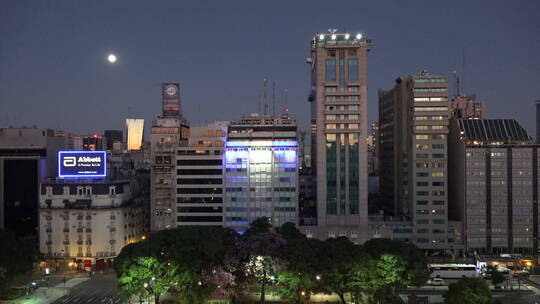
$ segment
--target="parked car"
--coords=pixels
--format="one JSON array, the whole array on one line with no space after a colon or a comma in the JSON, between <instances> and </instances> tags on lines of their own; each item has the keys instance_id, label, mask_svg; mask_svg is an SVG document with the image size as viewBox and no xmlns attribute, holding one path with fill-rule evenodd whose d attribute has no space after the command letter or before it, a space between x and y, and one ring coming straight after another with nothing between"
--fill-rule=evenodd
<instances>
[{"instance_id":1,"label":"parked car","mask_svg":"<svg viewBox=\"0 0 540 304\"><path fill-rule=\"evenodd\" d=\"M445 284L444 285L444 280L441 278L431 278L433 279L429 279L427 283L429 284L427 285L436 286L444 286Z\"/></svg>"}]
</instances>

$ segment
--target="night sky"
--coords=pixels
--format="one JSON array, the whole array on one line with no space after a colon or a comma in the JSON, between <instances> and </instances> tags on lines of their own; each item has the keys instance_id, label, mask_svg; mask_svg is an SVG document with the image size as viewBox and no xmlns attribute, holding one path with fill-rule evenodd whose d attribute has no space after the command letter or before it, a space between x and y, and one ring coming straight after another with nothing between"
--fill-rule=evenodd
<instances>
[{"instance_id":1,"label":"night sky","mask_svg":"<svg viewBox=\"0 0 540 304\"><path fill-rule=\"evenodd\" d=\"M5 0L0 2L0 126L20 125L57 128L81 134L102 133L104 129L122 129L127 116L146 119L146 127L160 111L160 82L180 82L184 116L193 124L222 120L233 120L257 110L264 77L277 83L276 109L283 109L283 90L287 87L290 113L298 118L303 129L307 128L310 107L306 99L310 88L309 67L304 61L309 54L310 41L314 34L337 28L340 32L363 33L374 42L368 61L369 101L369 121L377 120L377 89L391 89L396 77L415 73L422 69L452 77L452 71L457 70L462 76L462 93L477 93L479 99L487 101L488 118L516 118L534 137L535 119L534 101L540 97L540 1L402 1L172 1L37 1ZM109 51L118 55L118 62L112 66L105 60Z\"/></svg>"}]
</instances>

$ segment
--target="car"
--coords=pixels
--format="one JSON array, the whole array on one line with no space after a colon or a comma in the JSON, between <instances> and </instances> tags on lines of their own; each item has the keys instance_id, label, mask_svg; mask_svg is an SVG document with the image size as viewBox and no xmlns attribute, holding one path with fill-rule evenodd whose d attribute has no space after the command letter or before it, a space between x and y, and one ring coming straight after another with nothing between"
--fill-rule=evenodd
<instances>
[{"instance_id":1,"label":"car","mask_svg":"<svg viewBox=\"0 0 540 304\"><path fill-rule=\"evenodd\" d=\"M427 283L429 284L427 285L436 286L444 286L445 284L444 285L444 280L441 278L431 278L433 279L429 279Z\"/></svg>"}]
</instances>

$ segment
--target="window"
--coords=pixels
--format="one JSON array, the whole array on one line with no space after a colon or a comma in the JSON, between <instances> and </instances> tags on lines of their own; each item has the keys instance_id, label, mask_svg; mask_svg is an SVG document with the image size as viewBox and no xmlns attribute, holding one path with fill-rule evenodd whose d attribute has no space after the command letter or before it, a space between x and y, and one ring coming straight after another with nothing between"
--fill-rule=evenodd
<instances>
[{"instance_id":1,"label":"window","mask_svg":"<svg viewBox=\"0 0 540 304\"><path fill-rule=\"evenodd\" d=\"M336 119L336 115L326 115L326 120L335 120Z\"/></svg>"},{"instance_id":2,"label":"window","mask_svg":"<svg viewBox=\"0 0 540 304\"><path fill-rule=\"evenodd\" d=\"M449 109L446 107L415 107L414 110L415 111L419 112L424 111L446 111Z\"/></svg>"},{"instance_id":3,"label":"window","mask_svg":"<svg viewBox=\"0 0 540 304\"><path fill-rule=\"evenodd\" d=\"M424 159L428 158L428 153L416 153L416 158L420 158Z\"/></svg>"},{"instance_id":4,"label":"window","mask_svg":"<svg viewBox=\"0 0 540 304\"><path fill-rule=\"evenodd\" d=\"M349 114L348 119L351 120L355 120L359 119L359 115L355 114Z\"/></svg>"},{"instance_id":5,"label":"window","mask_svg":"<svg viewBox=\"0 0 540 304\"><path fill-rule=\"evenodd\" d=\"M415 147L416 145L416 149L425 150L425 149L429 149L429 146L424 144L416 144Z\"/></svg>"},{"instance_id":6,"label":"window","mask_svg":"<svg viewBox=\"0 0 540 304\"><path fill-rule=\"evenodd\" d=\"M444 144L433 144L432 147L432 149L444 149Z\"/></svg>"},{"instance_id":7,"label":"window","mask_svg":"<svg viewBox=\"0 0 540 304\"><path fill-rule=\"evenodd\" d=\"M347 96L347 99L345 100L352 101L357 101L359 100L359 96L357 95L350 95L352 96Z\"/></svg>"},{"instance_id":8,"label":"window","mask_svg":"<svg viewBox=\"0 0 540 304\"><path fill-rule=\"evenodd\" d=\"M326 129L336 129L336 124L327 124L326 127Z\"/></svg>"},{"instance_id":9,"label":"window","mask_svg":"<svg viewBox=\"0 0 540 304\"><path fill-rule=\"evenodd\" d=\"M441 125L433 125L432 128L432 130L441 130L445 128L445 126Z\"/></svg>"},{"instance_id":10,"label":"window","mask_svg":"<svg viewBox=\"0 0 540 304\"><path fill-rule=\"evenodd\" d=\"M358 129L358 124L349 124L348 127L348 129Z\"/></svg>"},{"instance_id":11,"label":"window","mask_svg":"<svg viewBox=\"0 0 540 304\"><path fill-rule=\"evenodd\" d=\"M427 186L429 185L427 181L418 181L417 183L416 181L416 186Z\"/></svg>"},{"instance_id":12,"label":"window","mask_svg":"<svg viewBox=\"0 0 540 304\"><path fill-rule=\"evenodd\" d=\"M434 177L444 177L444 172L432 172L431 176Z\"/></svg>"},{"instance_id":13,"label":"window","mask_svg":"<svg viewBox=\"0 0 540 304\"><path fill-rule=\"evenodd\" d=\"M431 120L443 120L445 119L444 116L431 116Z\"/></svg>"},{"instance_id":14,"label":"window","mask_svg":"<svg viewBox=\"0 0 540 304\"><path fill-rule=\"evenodd\" d=\"M349 86L348 89L348 91L354 92L358 92L359 91L359 87L357 86Z\"/></svg>"},{"instance_id":15,"label":"window","mask_svg":"<svg viewBox=\"0 0 540 304\"><path fill-rule=\"evenodd\" d=\"M325 89L326 92L335 92L337 91L337 87L335 86L326 86Z\"/></svg>"},{"instance_id":16,"label":"window","mask_svg":"<svg viewBox=\"0 0 540 304\"><path fill-rule=\"evenodd\" d=\"M445 220L443 219L434 219L433 222L433 224L445 224Z\"/></svg>"},{"instance_id":17,"label":"window","mask_svg":"<svg viewBox=\"0 0 540 304\"><path fill-rule=\"evenodd\" d=\"M428 126L424 125L417 125L419 126L415 126L415 130L428 130Z\"/></svg>"},{"instance_id":18,"label":"window","mask_svg":"<svg viewBox=\"0 0 540 304\"><path fill-rule=\"evenodd\" d=\"M417 222L417 224L428 224L429 222L429 220L427 219L418 219Z\"/></svg>"},{"instance_id":19,"label":"window","mask_svg":"<svg viewBox=\"0 0 540 304\"><path fill-rule=\"evenodd\" d=\"M416 176L419 177L428 177L428 172L416 172Z\"/></svg>"},{"instance_id":20,"label":"window","mask_svg":"<svg viewBox=\"0 0 540 304\"><path fill-rule=\"evenodd\" d=\"M416 120L428 120L428 116L417 116L413 118Z\"/></svg>"},{"instance_id":21,"label":"window","mask_svg":"<svg viewBox=\"0 0 540 304\"><path fill-rule=\"evenodd\" d=\"M349 58L348 61L348 80L351 81L358 81L359 79L359 73L358 62L358 58Z\"/></svg>"},{"instance_id":22,"label":"window","mask_svg":"<svg viewBox=\"0 0 540 304\"><path fill-rule=\"evenodd\" d=\"M417 212L415 213L420 214L427 214L429 213L427 209L419 209L415 211Z\"/></svg>"},{"instance_id":23,"label":"window","mask_svg":"<svg viewBox=\"0 0 540 304\"><path fill-rule=\"evenodd\" d=\"M336 81L336 59L326 59L326 81Z\"/></svg>"},{"instance_id":24,"label":"window","mask_svg":"<svg viewBox=\"0 0 540 304\"><path fill-rule=\"evenodd\" d=\"M359 110L359 106L357 105L349 105L349 110Z\"/></svg>"},{"instance_id":25,"label":"window","mask_svg":"<svg viewBox=\"0 0 540 304\"><path fill-rule=\"evenodd\" d=\"M432 182L432 185L435 186L444 186L444 182L438 181L434 182Z\"/></svg>"},{"instance_id":26,"label":"window","mask_svg":"<svg viewBox=\"0 0 540 304\"><path fill-rule=\"evenodd\" d=\"M427 205L428 203L428 201L426 200L419 200L421 201L417 201L417 205Z\"/></svg>"},{"instance_id":27,"label":"window","mask_svg":"<svg viewBox=\"0 0 540 304\"><path fill-rule=\"evenodd\" d=\"M429 136L427 135L415 135L415 138L418 140L428 140L429 138Z\"/></svg>"},{"instance_id":28,"label":"window","mask_svg":"<svg viewBox=\"0 0 540 304\"><path fill-rule=\"evenodd\" d=\"M416 195L419 196L428 196L429 192L427 191L416 191Z\"/></svg>"},{"instance_id":29,"label":"window","mask_svg":"<svg viewBox=\"0 0 540 304\"><path fill-rule=\"evenodd\" d=\"M444 158L445 156L445 154L443 153L433 153L432 156L434 158Z\"/></svg>"},{"instance_id":30,"label":"window","mask_svg":"<svg viewBox=\"0 0 540 304\"><path fill-rule=\"evenodd\" d=\"M334 101L336 100L336 96L325 96L325 101Z\"/></svg>"},{"instance_id":31,"label":"window","mask_svg":"<svg viewBox=\"0 0 540 304\"><path fill-rule=\"evenodd\" d=\"M442 200L435 200L431 203L434 205L444 205L444 201Z\"/></svg>"},{"instance_id":32,"label":"window","mask_svg":"<svg viewBox=\"0 0 540 304\"><path fill-rule=\"evenodd\" d=\"M434 134L436 135L432 135L432 139L437 140L441 139L445 139L445 135L443 134Z\"/></svg>"},{"instance_id":33,"label":"window","mask_svg":"<svg viewBox=\"0 0 540 304\"><path fill-rule=\"evenodd\" d=\"M427 168L429 167L429 163L425 162L418 162L417 164L416 162L416 167L419 168Z\"/></svg>"}]
</instances>

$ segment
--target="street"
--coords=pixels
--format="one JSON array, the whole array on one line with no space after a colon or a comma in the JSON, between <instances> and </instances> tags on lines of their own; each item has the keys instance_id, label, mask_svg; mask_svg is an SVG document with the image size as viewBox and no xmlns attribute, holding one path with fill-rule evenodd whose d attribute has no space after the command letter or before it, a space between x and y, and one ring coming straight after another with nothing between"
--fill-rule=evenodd
<instances>
[{"instance_id":1,"label":"street","mask_svg":"<svg viewBox=\"0 0 540 304\"><path fill-rule=\"evenodd\" d=\"M114 274L105 274L103 275L96 276L70 289L69 294L60 298L52 303L57 304L67 304L71 303L84 304L90 303L103 304L117 304L122 302L122 297L120 293L117 289L117 282Z\"/></svg>"}]
</instances>

